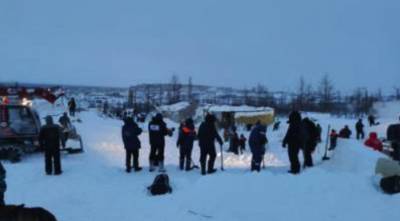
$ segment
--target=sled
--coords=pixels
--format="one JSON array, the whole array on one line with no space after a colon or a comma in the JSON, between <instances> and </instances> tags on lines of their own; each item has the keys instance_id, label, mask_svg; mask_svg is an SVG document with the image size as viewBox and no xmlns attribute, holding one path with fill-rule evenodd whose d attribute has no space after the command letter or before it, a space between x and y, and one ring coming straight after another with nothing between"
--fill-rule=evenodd
<instances>
[{"instance_id":1,"label":"sled","mask_svg":"<svg viewBox=\"0 0 400 221\"><path fill-rule=\"evenodd\" d=\"M375 169L375 173L383 176L384 177L388 177L398 175L396 176L400 176L400 163L396 161L389 159L385 158L381 158L377 161Z\"/></svg>"},{"instance_id":2,"label":"sled","mask_svg":"<svg viewBox=\"0 0 400 221\"><path fill-rule=\"evenodd\" d=\"M66 151L69 154L75 154L84 152L83 146L83 142L81 137L77 132L75 127L71 125L67 128L68 136L67 141L69 140L73 140L79 142L79 146L78 148L68 147L62 149L62 151Z\"/></svg>"}]
</instances>

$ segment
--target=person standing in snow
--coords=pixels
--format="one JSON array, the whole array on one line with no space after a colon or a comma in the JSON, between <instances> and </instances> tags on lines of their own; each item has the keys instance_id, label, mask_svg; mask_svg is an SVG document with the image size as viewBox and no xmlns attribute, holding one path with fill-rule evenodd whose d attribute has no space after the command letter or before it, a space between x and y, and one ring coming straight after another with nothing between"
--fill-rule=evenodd
<instances>
[{"instance_id":1,"label":"person standing in snow","mask_svg":"<svg viewBox=\"0 0 400 221\"><path fill-rule=\"evenodd\" d=\"M61 136L61 129L58 125L53 123L53 119L50 115L45 118L47 124L43 126L40 131L39 138L40 145L45 152L45 170L47 175L51 175L54 168L54 174L59 176L62 172L61 167L60 150Z\"/></svg>"},{"instance_id":2,"label":"person standing in snow","mask_svg":"<svg viewBox=\"0 0 400 221\"><path fill-rule=\"evenodd\" d=\"M364 139L365 136L364 131L364 124L362 123L362 119L359 119L355 126L356 130L356 136L357 140L362 139Z\"/></svg>"},{"instance_id":3,"label":"person standing in snow","mask_svg":"<svg viewBox=\"0 0 400 221\"><path fill-rule=\"evenodd\" d=\"M124 145L126 152L126 172L130 174L132 166L131 162L133 157L133 167L135 172L141 171L142 169L139 165L139 150L141 147L141 143L139 139L139 135L142 133L142 129L135 123L132 117L128 117L124 119L124 125L122 128L122 137Z\"/></svg>"},{"instance_id":4,"label":"person standing in snow","mask_svg":"<svg viewBox=\"0 0 400 221\"><path fill-rule=\"evenodd\" d=\"M208 114L205 119L205 121L201 124L199 128L198 135L200 150L200 154L201 174L206 176L206 170L207 156L208 158L208 164L207 173L211 174L216 172L216 169L214 169L214 165L216 157L215 141L216 139L221 146L224 143L218 133L215 125L216 119L214 115Z\"/></svg>"},{"instance_id":5,"label":"person standing in snow","mask_svg":"<svg viewBox=\"0 0 400 221\"><path fill-rule=\"evenodd\" d=\"M368 119L370 127L377 125L376 121L375 123L376 119L375 116L371 114L368 116Z\"/></svg>"},{"instance_id":6,"label":"person standing in snow","mask_svg":"<svg viewBox=\"0 0 400 221\"><path fill-rule=\"evenodd\" d=\"M165 171L164 166L164 158L165 140L165 136L172 136L173 129L168 129L166 124L163 119L163 117L159 112L151 121L148 126L150 145L151 146L149 159L150 163L150 172L153 172L155 170L155 166L158 165L159 169L160 173Z\"/></svg>"},{"instance_id":7,"label":"person standing in snow","mask_svg":"<svg viewBox=\"0 0 400 221\"><path fill-rule=\"evenodd\" d=\"M287 172L294 174L298 174L300 171L300 163L298 157L299 152L304 146L304 138L302 125L301 114L297 111L292 111L289 116L289 122L288 120L289 127L283 141L282 145L285 149L288 144L288 154L291 165L291 169Z\"/></svg>"},{"instance_id":8,"label":"person standing in snow","mask_svg":"<svg viewBox=\"0 0 400 221\"><path fill-rule=\"evenodd\" d=\"M76 108L76 103L74 98L71 98L69 102L68 103L69 110L70 116L74 117L75 116Z\"/></svg>"},{"instance_id":9,"label":"person standing in snow","mask_svg":"<svg viewBox=\"0 0 400 221\"><path fill-rule=\"evenodd\" d=\"M6 171L1 162L0 160L0 206L4 206L5 204L4 196L7 188L6 181L5 182L6 175Z\"/></svg>"},{"instance_id":10,"label":"person standing in snow","mask_svg":"<svg viewBox=\"0 0 400 221\"><path fill-rule=\"evenodd\" d=\"M245 150L246 148L246 141L247 141L246 137L242 134L240 136L239 142L240 148L240 152L242 155Z\"/></svg>"},{"instance_id":11,"label":"person standing in snow","mask_svg":"<svg viewBox=\"0 0 400 221\"><path fill-rule=\"evenodd\" d=\"M336 131L337 130L332 129L330 135L330 146L329 150L333 150L335 149L337 145L337 141L338 135Z\"/></svg>"},{"instance_id":12,"label":"person standing in snow","mask_svg":"<svg viewBox=\"0 0 400 221\"><path fill-rule=\"evenodd\" d=\"M304 163L303 168L309 167L313 167L313 163L312 154L315 150L318 142L320 138L320 131L316 125L310 119L306 117L302 121L304 133L305 144L303 148Z\"/></svg>"},{"instance_id":13,"label":"person standing in snow","mask_svg":"<svg viewBox=\"0 0 400 221\"><path fill-rule=\"evenodd\" d=\"M266 135L266 126L262 125L259 121L257 123L252 130L250 134L249 140L249 144L251 152L252 152L251 171L255 171L260 172L262 160L263 160L266 149L265 146L266 145L268 141Z\"/></svg>"},{"instance_id":14,"label":"person standing in snow","mask_svg":"<svg viewBox=\"0 0 400 221\"><path fill-rule=\"evenodd\" d=\"M65 112L59 119L59 123L61 127L62 131L62 147L64 148L66 147L66 143L69 135L69 130L71 126L71 122L69 118L67 113Z\"/></svg>"},{"instance_id":15,"label":"person standing in snow","mask_svg":"<svg viewBox=\"0 0 400 221\"><path fill-rule=\"evenodd\" d=\"M177 145L180 151L180 159L179 164L180 170L184 170L189 171L192 169L191 164L192 161L191 156L193 148L194 141L196 138L196 132L193 120L189 117L181 127L179 131L179 137L178 135Z\"/></svg>"},{"instance_id":16,"label":"person standing in snow","mask_svg":"<svg viewBox=\"0 0 400 221\"><path fill-rule=\"evenodd\" d=\"M237 129L236 126L232 126L232 131L231 131L229 140L230 142L230 146L229 151L237 155L239 154L239 138L237 133Z\"/></svg>"}]
</instances>

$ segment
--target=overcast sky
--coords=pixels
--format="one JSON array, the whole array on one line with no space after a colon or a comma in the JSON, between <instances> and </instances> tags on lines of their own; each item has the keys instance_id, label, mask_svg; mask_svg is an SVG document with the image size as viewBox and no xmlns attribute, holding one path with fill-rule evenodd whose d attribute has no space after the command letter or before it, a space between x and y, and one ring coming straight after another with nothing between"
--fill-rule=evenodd
<instances>
[{"instance_id":1,"label":"overcast sky","mask_svg":"<svg viewBox=\"0 0 400 221\"><path fill-rule=\"evenodd\" d=\"M291 90L302 74L308 81L316 83L324 73L329 73L337 88L351 91L354 87L365 86L374 90L379 87L389 89L396 85L400 87L400 0L394 0L242 0L141 0L70 0L66 1L46 0L1 0L0 5L0 81L15 81L115 86L126 86L138 83L168 81L173 73L179 75L182 81L187 81L188 76L192 76L195 83L243 88L262 83L274 90Z\"/></svg>"}]
</instances>

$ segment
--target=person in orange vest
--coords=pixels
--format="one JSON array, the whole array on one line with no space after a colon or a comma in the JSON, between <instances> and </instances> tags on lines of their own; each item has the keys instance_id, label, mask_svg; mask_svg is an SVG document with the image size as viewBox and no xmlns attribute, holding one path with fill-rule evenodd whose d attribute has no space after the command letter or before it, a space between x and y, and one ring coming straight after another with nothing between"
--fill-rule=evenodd
<instances>
[{"instance_id":1,"label":"person in orange vest","mask_svg":"<svg viewBox=\"0 0 400 221\"><path fill-rule=\"evenodd\" d=\"M196 132L193 120L189 117L185 122L180 129L177 144L180 150L180 159L179 164L180 170L184 170L189 171L193 168L191 165L192 161L191 157L193 148L194 141L196 138Z\"/></svg>"},{"instance_id":2,"label":"person in orange vest","mask_svg":"<svg viewBox=\"0 0 400 221\"><path fill-rule=\"evenodd\" d=\"M337 134L336 130L332 129L330 135L330 146L329 150L334 150L336 148L337 144L337 139L339 135Z\"/></svg>"}]
</instances>

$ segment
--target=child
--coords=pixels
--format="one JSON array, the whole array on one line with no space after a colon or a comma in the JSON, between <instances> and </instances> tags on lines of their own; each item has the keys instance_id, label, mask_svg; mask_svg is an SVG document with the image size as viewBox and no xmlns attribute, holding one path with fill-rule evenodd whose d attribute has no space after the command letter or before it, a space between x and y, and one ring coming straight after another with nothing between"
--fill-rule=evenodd
<instances>
[{"instance_id":1,"label":"child","mask_svg":"<svg viewBox=\"0 0 400 221\"><path fill-rule=\"evenodd\" d=\"M336 131L337 130L332 129L330 135L330 146L329 150L333 150L335 149L337 145L337 141L338 135Z\"/></svg>"}]
</instances>

